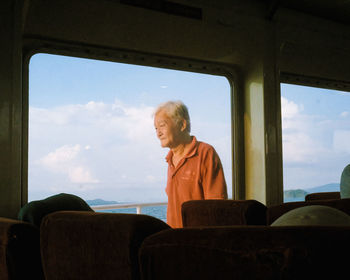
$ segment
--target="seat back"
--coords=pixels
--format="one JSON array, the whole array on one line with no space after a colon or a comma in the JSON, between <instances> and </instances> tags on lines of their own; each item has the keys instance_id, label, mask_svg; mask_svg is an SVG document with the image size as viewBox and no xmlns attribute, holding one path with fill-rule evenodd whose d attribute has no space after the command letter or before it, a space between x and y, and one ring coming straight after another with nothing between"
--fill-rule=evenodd
<instances>
[{"instance_id":1,"label":"seat back","mask_svg":"<svg viewBox=\"0 0 350 280\"><path fill-rule=\"evenodd\" d=\"M5 280L12 280L33 279L42 280L44 279L41 262L40 251L40 245L39 232L38 228L28 223L16 220L4 218L0 218L0 279Z\"/></svg>"},{"instance_id":2,"label":"seat back","mask_svg":"<svg viewBox=\"0 0 350 280\"><path fill-rule=\"evenodd\" d=\"M193 279L210 280L214 279L231 280L288 279L292 280L309 279L337 279L348 273L348 260L347 255L350 249L350 242L348 242L350 231L350 226L341 226L337 227L327 226L274 227L268 226L232 226L226 227L189 228L162 231L146 238L140 249L140 264L143 280L164 280Z\"/></svg>"},{"instance_id":3,"label":"seat back","mask_svg":"<svg viewBox=\"0 0 350 280\"><path fill-rule=\"evenodd\" d=\"M159 231L170 228L167 224L160 220L150 216L133 214L102 213L73 211L63 211L50 214L44 218L40 229L41 241L41 250L45 280L79 279L90 280L103 279L136 280L140 280L138 257L139 248L144 239L148 236Z\"/></svg>"},{"instance_id":4,"label":"seat back","mask_svg":"<svg viewBox=\"0 0 350 280\"><path fill-rule=\"evenodd\" d=\"M340 192L320 192L316 193L310 193L305 196L305 201L323 200L328 199L340 199Z\"/></svg>"},{"instance_id":5,"label":"seat back","mask_svg":"<svg viewBox=\"0 0 350 280\"><path fill-rule=\"evenodd\" d=\"M255 200L191 200L193 201L188 201L182 204L182 212L183 226L186 227L221 226L236 225L266 225L266 206Z\"/></svg>"}]
</instances>

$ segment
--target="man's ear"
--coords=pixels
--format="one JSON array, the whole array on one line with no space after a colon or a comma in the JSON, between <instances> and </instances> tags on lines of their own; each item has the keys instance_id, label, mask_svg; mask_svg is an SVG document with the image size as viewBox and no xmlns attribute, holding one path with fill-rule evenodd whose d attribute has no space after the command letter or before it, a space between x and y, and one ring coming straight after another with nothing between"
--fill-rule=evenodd
<instances>
[{"instance_id":1,"label":"man's ear","mask_svg":"<svg viewBox=\"0 0 350 280\"><path fill-rule=\"evenodd\" d=\"M181 130L182 132L186 130L187 128L187 122L184 118L182 121Z\"/></svg>"}]
</instances>

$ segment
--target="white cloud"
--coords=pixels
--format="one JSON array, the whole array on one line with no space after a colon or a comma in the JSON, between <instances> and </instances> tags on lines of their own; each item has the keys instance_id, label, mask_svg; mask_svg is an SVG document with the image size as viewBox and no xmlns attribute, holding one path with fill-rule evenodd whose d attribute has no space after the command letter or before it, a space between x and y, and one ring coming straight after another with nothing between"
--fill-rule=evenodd
<instances>
[{"instance_id":1,"label":"white cloud","mask_svg":"<svg viewBox=\"0 0 350 280\"><path fill-rule=\"evenodd\" d=\"M349 114L349 112L347 111L345 111L341 113L340 116L344 118L348 116Z\"/></svg>"},{"instance_id":2,"label":"white cloud","mask_svg":"<svg viewBox=\"0 0 350 280\"><path fill-rule=\"evenodd\" d=\"M291 101L284 97L281 97L282 124L284 131L284 133L292 131L296 132L296 131L300 132L301 131L306 131L308 130L308 126L311 122L312 121L311 116L309 116L305 114L303 114L304 108L302 104L296 104L295 102Z\"/></svg>"},{"instance_id":3,"label":"white cloud","mask_svg":"<svg viewBox=\"0 0 350 280\"><path fill-rule=\"evenodd\" d=\"M147 175L145 179L146 182L150 182L151 183L156 182L156 177L152 175Z\"/></svg>"},{"instance_id":4,"label":"white cloud","mask_svg":"<svg viewBox=\"0 0 350 280\"><path fill-rule=\"evenodd\" d=\"M152 114L155 108L151 107L142 107L140 108L133 107L125 109L125 117L123 123L124 128L127 132L126 135L130 141L140 142L144 141L146 137L150 139L155 139L155 133Z\"/></svg>"},{"instance_id":5,"label":"white cloud","mask_svg":"<svg viewBox=\"0 0 350 280\"><path fill-rule=\"evenodd\" d=\"M327 153L327 150L323 147L321 143L316 140L311 138L311 136L305 133L297 132L289 134L283 136L283 160L289 163L296 163L294 162L303 163L308 163L315 162L319 159L320 155Z\"/></svg>"},{"instance_id":6,"label":"white cloud","mask_svg":"<svg viewBox=\"0 0 350 280\"><path fill-rule=\"evenodd\" d=\"M34 182L30 184L35 188L40 185L45 187L48 183L39 183L45 171L45 180L50 182L52 190L74 190L78 191L84 189L111 189L132 188L146 185L152 188L159 188L163 191L166 178L166 164L164 159L167 151L161 147L155 133L152 114L155 108L144 106L129 106L117 100L111 104L92 101L86 104L68 105L50 109L30 108L30 164L31 174L39 174L30 178Z\"/></svg>"},{"instance_id":7,"label":"white cloud","mask_svg":"<svg viewBox=\"0 0 350 280\"><path fill-rule=\"evenodd\" d=\"M316 122L319 122L315 116L305 114L303 105L291 101L284 97L281 97L282 114L283 142L283 161L286 163L307 163L316 162L322 154L327 153L327 150L317 136ZM323 123L325 120L321 120Z\"/></svg>"},{"instance_id":8,"label":"white cloud","mask_svg":"<svg viewBox=\"0 0 350 280\"><path fill-rule=\"evenodd\" d=\"M72 146L68 145L65 145L59 148L58 148L53 152L51 152L39 160L44 166L50 169L55 170L65 168L65 165L74 159L77 155L81 149L80 145L76 145Z\"/></svg>"},{"instance_id":9,"label":"white cloud","mask_svg":"<svg viewBox=\"0 0 350 280\"><path fill-rule=\"evenodd\" d=\"M106 134L114 138L135 141L143 141L145 136L154 138L154 132L152 115L154 108L144 106L138 107L126 105L117 100L112 104L106 104L102 102L97 102L91 101L84 105L71 105L63 106L51 109L30 108L30 120L32 127L47 125L46 129L58 131L58 127L65 127L65 133L73 132L77 134L78 130L87 135L92 129L95 133ZM95 134L93 132L89 134Z\"/></svg>"},{"instance_id":10,"label":"white cloud","mask_svg":"<svg viewBox=\"0 0 350 280\"><path fill-rule=\"evenodd\" d=\"M333 146L335 151L339 153L346 153L350 154L350 130L337 130L334 132L333 139Z\"/></svg>"},{"instance_id":11,"label":"white cloud","mask_svg":"<svg viewBox=\"0 0 350 280\"><path fill-rule=\"evenodd\" d=\"M349 114L345 111L336 118L321 109L317 111L317 104L309 111L304 110L303 105L296 103L285 98L282 98L282 112L286 114L282 116L283 157L284 173L284 186L286 189L293 188L305 188L339 181L341 171L343 167L348 160L350 151L350 132L348 128L350 124L345 117Z\"/></svg>"},{"instance_id":12,"label":"white cloud","mask_svg":"<svg viewBox=\"0 0 350 280\"><path fill-rule=\"evenodd\" d=\"M77 167L72 167L68 172L69 177L72 183L76 183L80 184L87 183L89 184L94 183L98 183L99 181L93 178L92 177L89 171L84 168L85 167L79 166L75 166Z\"/></svg>"},{"instance_id":13,"label":"white cloud","mask_svg":"<svg viewBox=\"0 0 350 280\"><path fill-rule=\"evenodd\" d=\"M288 118L292 118L301 113L302 110L303 112L303 106L295 103L282 96L281 99L282 117L288 119Z\"/></svg>"},{"instance_id":14,"label":"white cloud","mask_svg":"<svg viewBox=\"0 0 350 280\"><path fill-rule=\"evenodd\" d=\"M45 168L50 171L54 173L59 173L65 175L69 178L71 183L85 184L98 183L99 181L93 178L89 170L86 166L82 165L79 159L79 155L82 150L80 145L65 145L58 148L54 151L41 158L38 162Z\"/></svg>"}]
</instances>

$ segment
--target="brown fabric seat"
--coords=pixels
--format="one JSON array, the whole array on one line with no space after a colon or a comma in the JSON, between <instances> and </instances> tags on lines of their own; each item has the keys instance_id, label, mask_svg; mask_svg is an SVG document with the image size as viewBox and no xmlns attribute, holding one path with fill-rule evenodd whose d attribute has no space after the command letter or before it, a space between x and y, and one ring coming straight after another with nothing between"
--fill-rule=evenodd
<instances>
[{"instance_id":1,"label":"brown fabric seat","mask_svg":"<svg viewBox=\"0 0 350 280\"><path fill-rule=\"evenodd\" d=\"M221 226L236 225L266 225L266 206L255 200L191 200L193 201L188 201L182 204L182 212L183 226L186 227Z\"/></svg>"},{"instance_id":2,"label":"brown fabric seat","mask_svg":"<svg viewBox=\"0 0 350 280\"><path fill-rule=\"evenodd\" d=\"M264 226L232 226L228 227L190 228L163 231L146 238L140 249L140 264L143 280L189 280L196 279L207 280L218 279L222 280L229 279L241 280L245 279L288 279L292 280L309 279L336 279L342 275L348 275L348 260L347 256L350 249L350 227L344 226L335 227L321 226L276 227Z\"/></svg>"},{"instance_id":3,"label":"brown fabric seat","mask_svg":"<svg viewBox=\"0 0 350 280\"><path fill-rule=\"evenodd\" d=\"M305 201L323 200L328 199L340 199L340 192L320 192L316 193L310 193L305 196Z\"/></svg>"},{"instance_id":4,"label":"brown fabric seat","mask_svg":"<svg viewBox=\"0 0 350 280\"><path fill-rule=\"evenodd\" d=\"M37 279L39 280L44 279L42 270L40 252L39 230L34 226L25 222L4 218L0 218L0 280L7 280Z\"/></svg>"},{"instance_id":5,"label":"brown fabric seat","mask_svg":"<svg viewBox=\"0 0 350 280\"><path fill-rule=\"evenodd\" d=\"M46 280L78 279L91 280L101 279L106 280L111 279L134 280L139 279L138 251L141 244L145 237L170 227L167 224L153 217L145 215L105 213L99 213L83 211L63 211L53 213L48 215L44 218L40 228L41 240L41 249L43 264L43 268Z\"/></svg>"}]
</instances>

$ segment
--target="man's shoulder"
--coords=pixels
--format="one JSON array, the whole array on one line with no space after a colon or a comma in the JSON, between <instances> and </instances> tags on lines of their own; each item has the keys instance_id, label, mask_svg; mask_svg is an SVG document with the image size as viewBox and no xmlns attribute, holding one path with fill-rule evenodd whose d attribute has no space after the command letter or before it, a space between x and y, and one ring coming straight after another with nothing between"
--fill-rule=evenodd
<instances>
[{"instance_id":1,"label":"man's shoulder","mask_svg":"<svg viewBox=\"0 0 350 280\"><path fill-rule=\"evenodd\" d=\"M198 151L201 152L215 152L215 150L213 146L205 142L200 141L196 142L198 143Z\"/></svg>"}]
</instances>

